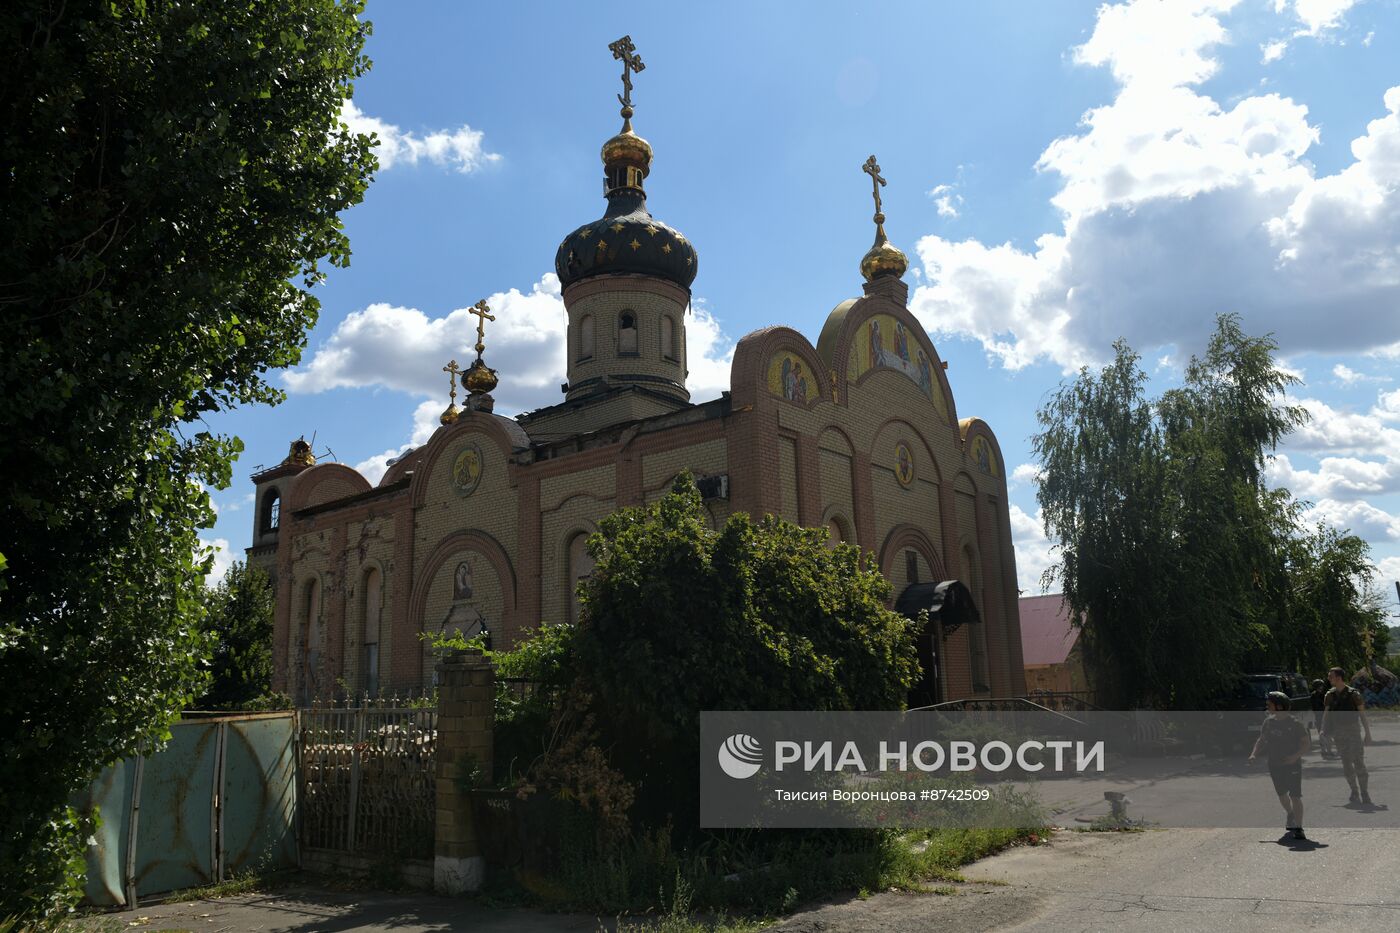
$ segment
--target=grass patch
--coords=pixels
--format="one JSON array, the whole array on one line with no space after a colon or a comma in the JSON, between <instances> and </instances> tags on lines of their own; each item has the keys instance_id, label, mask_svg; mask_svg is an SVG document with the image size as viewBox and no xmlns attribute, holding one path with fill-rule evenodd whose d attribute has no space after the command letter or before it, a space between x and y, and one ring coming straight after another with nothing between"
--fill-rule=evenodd
<instances>
[{"instance_id":1,"label":"grass patch","mask_svg":"<svg viewBox=\"0 0 1400 933\"><path fill-rule=\"evenodd\" d=\"M188 901L220 899L226 897L263 891L269 886L271 879L268 875L251 870L244 872L237 872L224 881L198 887L176 891L164 896L160 902L169 903Z\"/></svg>"}]
</instances>

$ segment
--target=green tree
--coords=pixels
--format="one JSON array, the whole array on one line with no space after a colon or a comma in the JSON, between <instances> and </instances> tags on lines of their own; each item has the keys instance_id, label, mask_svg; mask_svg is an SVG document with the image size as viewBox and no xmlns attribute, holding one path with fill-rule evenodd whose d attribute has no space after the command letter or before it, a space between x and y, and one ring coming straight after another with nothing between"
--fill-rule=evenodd
<instances>
[{"instance_id":1,"label":"green tree","mask_svg":"<svg viewBox=\"0 0 1400 933\"><path fill-rule=\"evenodd\" d=\"M354 79L368 67L361 50L368 31L359 0L14 0L0 23L0 307L5 340L0 362L0 546L9 562L0 610L0 857L0 913L48 910L71 899L81 827L65 801L105 764L143 748L200 688L202 581L211 559L198 553L197 529L213 522L205 487L226 486L240 442L201 429L200 416L236 405L280 400L264 373L296 362L319 305L308 289L323 278L322 262L344 266L350 252L338 215L361 199L375 165L370 138L350 133L337 117Z\"/></svg>"},{"instance_id":2,"label":"green tree","mask_svg":"<svg viewBox=\"0 0 1400 933\"><path fill-rule=\"evenodd\" d=\"M1345 668L1349 674L1362 667L1366 659L1364 632L1372 632L1372 647L1378 659L1384 658L1389 642L1383 603L1379 600L1380 592L1371 586L1375 574L1368 543L1355 535L1321 524L1306 534L1299 534L1292 542L1289 565L1291 621L1283 653L1299 670L1319 673L1335 665Z\"/></svg>"},{"instance_id":3,"label":"green tree","mask_svg":"<svg viewBox=\"0 0 1400 933\"><path fill-rule=\"evenodd\" d=\"M211 678L209 686L196 705L203 709L241 709L265 701L271 689L275 594L265 571L234 561L223 579L206 594L203 628L211 642L208 670Z\"/></svg>"},{"instance_id":4,"label":"green tree","mask_svg":"<svg viewBox=\"0 0 1400 933\"><path fill-rule=\"evenodd\" d=\"M1057 540L1062 563L1048 575L1047 583L1058 579L1074 614L1083 620L1085 658L1101 697L1111 705L1189 708L1207 705L1240 671L1247 657L1278 653L1274 631L1286 629L1290 608L1285 546L1294 530L1297 509L1286 492L1271 491L1262 482L1265 460L1278 441L1306 417L1302 410L1281 404L1285 389L1296 380L1275 365L1273 339L1247 337L1234 316L1222 316L1203 356L1191 359L1183 386L1149 400L1139 358L1123 341L1115 344L1115 360L1099 374L1084 368L1073 382L1062 386L1037 415L1042 429L1032 441L1043 468L1039 492L1047 533Z\"/></svg>"},{"instance_id":5,"label":"green tree","mask_svg":"<svg viewBox=\"0 0 1400 933\"><path fill-rule=\"evenodd\" d=\"M825 530L804 529L771 516L756 522L743 513L732 516L721 531L712 531L701 496L689 475L683 473L668 496L648 507L625 509L604 520L588 545L596 568L582 584L582 620L575 641L577 671L601 711L597 722L615 764L636 784L641 819L660 823L672 818L682 830L697 814L699 713L703 710L848 710L901 708L919 670L909 621L884 606L891 587L854 545L827 546Z\"/></svg>"}]
</instances>

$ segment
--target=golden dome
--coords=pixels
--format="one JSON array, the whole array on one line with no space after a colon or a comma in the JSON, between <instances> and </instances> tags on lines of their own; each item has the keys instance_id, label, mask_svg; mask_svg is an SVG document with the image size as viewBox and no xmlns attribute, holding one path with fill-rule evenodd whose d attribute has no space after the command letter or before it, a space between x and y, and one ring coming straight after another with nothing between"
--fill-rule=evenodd
<instances>
[{"instance_id":1,"label":"golden dome","mask_svg":"<svg viewBox=\"0 0 1400 933\"><path fill-rule=\"evenodd\" d=\"M461 410L452 402L448 408L444 410L440 417L440 424L447 425L454 423L458 418Z\"/></svg>"},{"instance_id":2,"label":"golden dome","mask_svg":"<svg viewBox=\"0 0 1400 933\"><path fill-rule=\"evenodd\" d=\"M872 281L876 278L892 275L897 278L902 277L908 266L908 258L902 251L888 242L883 235L879 235L875 244L863 257L860 264L861 273L867 281Z\"/></svg>"},{"instance_id":3,"label":"golden dome","mask_svg":"<svg viewBox=\"0 0 1400 933\"><path fill-rule=\"evenodd\" d=\"M479 356L463 376L463 383L473 395L488 393L497 386L498 380L496 372L485 365Z\"/></svg>"},{"instance_id":4,"label":"golden dome","mask_svg":"<svg viewBox=\"0 0 1400 933\"><path fill-rule=\"evenodd\" d=\"M617 163L631 164L641 168L644 176L648 171L653 157L652 147L646 140L633 132L629 120L621 132L604 143L601 152L601 158L605 165Z\"/></svg>"}]
</instances>

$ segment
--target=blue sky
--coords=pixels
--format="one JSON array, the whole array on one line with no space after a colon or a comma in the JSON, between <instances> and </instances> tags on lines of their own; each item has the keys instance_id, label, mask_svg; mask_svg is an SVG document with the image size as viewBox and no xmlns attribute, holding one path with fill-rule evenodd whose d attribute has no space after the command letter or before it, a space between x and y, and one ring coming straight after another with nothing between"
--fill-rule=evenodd
<instances>
[{"instance_id":1,"label":"blue sky","mask_svg":"<svg viewBox=\"0 0 1400 933\"><path fill-rule=\"evenodd\" d=\"M870 186L859 165L875 152L890 184L883 190L890 237L911 256L911 306L938 343L962 414L983 416L998 433L1010 469L1029 463L1035 407L1074 366L1102 361L1119 335L1141 350L1158 389L1172 383L1219 311L1238 311L1250 332L1276 332L1287 365L1306 379L1294 394L1315 416L1273 463L1272 477L1314 504L1314 518L1353 528L1369 540L1385 580L1400 579L1400 7L1395 0L1262 0L1116 4L742 3L664 5L392 3L370 0L372 72L359 83L346 122L380 134L381 169L364 202L344 217L355 255L318 291L324 310L299 368L274 377L290 391L284 405L225 413L208 422L247 443L231 489L214 492L220 520L206 535L225 566L251 539L250 472L280 459L298 434L376 479L386 460L426 436L447 399L441 364L469 358L475 320L461 310L487 296L502 318L488 332L488 359L502 374L497 410L513 413L556 401L563 374L563 310L550 272L562 235L602 213L598 146L618 129L618 69L606 45L629 32L647 66L635 80L636 128L657 151L647 190L652 213L684 232L700 252L690 337L692 391L699 401L725 389L733 342L755 328L783 322L815 338L831 307L860 292L859 259L872 240ZM1038 528L1031 468L1017 471L1011 499L1023 589L1032 590L1050 555Z\"/></svg>"}]
</instances>

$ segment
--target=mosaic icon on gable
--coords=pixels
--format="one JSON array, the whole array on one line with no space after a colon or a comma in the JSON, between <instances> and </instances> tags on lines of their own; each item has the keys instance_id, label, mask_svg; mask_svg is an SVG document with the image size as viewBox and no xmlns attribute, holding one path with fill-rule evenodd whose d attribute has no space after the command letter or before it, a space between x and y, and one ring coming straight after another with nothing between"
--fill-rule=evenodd
<instances>
[{"instance_id":1,"label":"mosaic icon on gable","mask_svg":"<svg viewBox=\"0 0 1400 933\"><path fill-rule=\"evenodd\" d=\"M470 563L465 560L458 564L454 573L453 600L460 600L470 599L473 593L472 580L472 573Z\"/></svg>"},{"instance_id":2,"label":"mosaic icon on gable","mask_svg":"<svg viewBox=\"0 0 1400 933\"><path fill-rule=\"evenodd\" d=\"M979 435L974 437L971 447L971 455L978 468L981 472L995 477L999 475L997 468L996 459L992 451L990 443L985 437Z\"/></svg>"},{"instance_id":3,"label":"mosaic icon on gable","mask_svg":"<svg viewBox=\"0 0 1400 933\"><path fill-rule=\"evenodd\" d=\"M901 485L907 487L913 482L915 473L914 460L911 450L904 442L898 442L895 447L895 472L896 478Z\"/></svg>"},{"instance_id":4,"label":"mosaic icon on gable","mask_svg":"<svg viewBox=\"0 0 1400 933\"><path fill-rule=\"evenodd\" d=\"M901 373L914 382L933 403L943 417L947 417L946 405L941 388L934 375L933 363L918 341L902 323L889 314L876 314L854 333L847 364L847 379L853 383L872 369L891 369Z\"/></svg>"},{"instance_id":5,"label":"mosaic icon on gable","mask_svg":"<svg viewBox=\"0 0 1400 933\"><path fill-rule=\"evenodd\" d=\"M475 444L469 444L458 453L453 463L452 480L453 486L457 493L463 496L470 496L479 484L483 469L484 461L480 448Z\"/></svg>"},{"instance_id":6,"label":"mosaic icon on gable","mask_svg":"<svg viewBox=\"0 0 1400 933\"><path fill-rule=\"evenodd\" d=\"M814 375L805 368L801 357L787 351L781 351L772 357L768 368L767 379L769 391L774 395L787 400L807 403L817 396L818 392L814 384Z\"/></svg>"}]
</instances>

